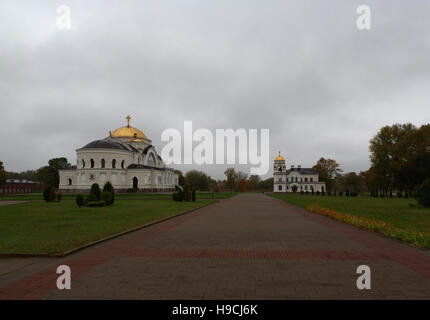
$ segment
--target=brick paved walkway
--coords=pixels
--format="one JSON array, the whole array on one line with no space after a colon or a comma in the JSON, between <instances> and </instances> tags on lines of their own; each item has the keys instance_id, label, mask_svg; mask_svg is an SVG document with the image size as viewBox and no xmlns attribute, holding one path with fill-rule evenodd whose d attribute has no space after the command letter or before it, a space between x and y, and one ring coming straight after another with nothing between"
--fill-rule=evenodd
<instances>
[{"instance_id":1,"label":"brick paved walkway","mask_svg":"<svg viewBox=\"0 0 430 320\"><path fill-rule=\"evenodd\" d=\"M391 299L430 298L430 254L376 234L366 232L353 227L306 211L261 194L242 194L231 199L100 244L64 258L28 258L0 259L0 299L124 299L314 299ZM56 267L61 264L70 265L72 272L72 289L67 291L56 290ZM370 266L372 273L372 289L361 291L356 288L356 267L363 264Z\"/></svg>"}]
</instances>

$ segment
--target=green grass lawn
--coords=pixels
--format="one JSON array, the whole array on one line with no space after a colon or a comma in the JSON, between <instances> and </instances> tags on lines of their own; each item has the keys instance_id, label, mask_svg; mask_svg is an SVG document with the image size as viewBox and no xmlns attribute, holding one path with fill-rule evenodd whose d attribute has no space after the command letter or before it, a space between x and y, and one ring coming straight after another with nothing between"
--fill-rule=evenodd
<instances>
[{"instance_id":1,"label":"green grass lawn","mask_svg":"<svg viewBox=\"0 0 430 320\"><path fill-rule=\"evenodd\" d=\"M164 199L172 199L172 195L163 193L125 193L121 194L116 194L115 198L119 200L127 199L130 200ZM13 201L16 200L43 200L42 193L31 193L29 194L22 194L4 195L0 195L0 201L5 200ZM198 199L212 199L212 194L214 199L223 199L231 197L238 193L220 192L213 192L215 193L205 192L197 192L196 197ZM68 194L63 194L63 200L74 200L76 195Z\"/></svg>"},{"instance_id":2,"label":"green grass lawn","mask_svg":"<svg viewBox=\"0 0 430 320\"><path fill-rule=\"evenodd\" d=\"M375 219L390 223L395 227L420 232L430 233L430 208L424 208L420 207L412 208L408 205L411 203L415 204L417 203L414 199L394 198L375 198L365 195L361 195L356 197L336 196L326 196L291 194L276 194L271 195L299 207L305 208L312 204L319 204L321 207L337 211L346 214Z\"/></svg>"},{"instance_id":3,"label":"green grass lawn","mask_svg":"<svg viewBox=\"0 0 430 320\"><path fill-rule=\"evenodd\" d=\"M214 200L198 200L194 202L175 202L171 200L149 200L145 201L128 199L129 200L116 200L113 206L97 208L84 207L79 209L74 201L50 202L30 202L10 205L0 206L0 253L62 253L85 244L128 229L145 224L151 221L166 217L214 202Z\"/></svg>"}]
</instances>

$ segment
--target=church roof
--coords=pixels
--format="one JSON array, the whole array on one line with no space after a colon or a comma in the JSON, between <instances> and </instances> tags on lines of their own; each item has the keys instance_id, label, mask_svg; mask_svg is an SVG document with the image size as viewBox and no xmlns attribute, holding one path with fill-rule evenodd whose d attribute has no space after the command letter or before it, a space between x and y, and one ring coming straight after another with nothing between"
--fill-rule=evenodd
<instances>
[{"instance_id":1,"label":"church roof","mask_svg":"<svg viewBox=\"0 0 430 320\"><path fill-rule=\"evenodd\" d=\"M153 169L163 171L167 170L168 168L161 167L157 167L149 166L141 164L131 164L126 168L129 169Z\"/></svg>"},{"instance_id":2,"label":"church roof","mask_svg":"<svg viewBox=\"0 0 430 320\"><path fill-rule=\"evenodd\" d=\"M297 172L304 175L313 175L317 174L317 171L313 168L292 168L285 171L287 172L285 173L289 174L293 172Z\"/></svg>"},{"instance_id":3,"label":"church roof","mask_svg":"<svg viewBox=\"0 0 430 320\"><path fill-rule=\"evenodd\" d=\"M112 149L116 149L125 150L129 151L125 146L121 144L111 140L101 139L103 140L96 140L89 143L82 148L83 149L97 148Z\"/></svg>"}]
</instances>

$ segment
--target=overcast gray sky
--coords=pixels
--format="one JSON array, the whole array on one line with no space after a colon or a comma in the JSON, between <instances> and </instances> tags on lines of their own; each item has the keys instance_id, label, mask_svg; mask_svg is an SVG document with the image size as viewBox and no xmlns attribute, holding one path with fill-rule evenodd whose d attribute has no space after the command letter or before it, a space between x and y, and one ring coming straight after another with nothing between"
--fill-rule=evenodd
<instances>
[{"instance_id":1,"label":"overcast gray sky","mask_svg":"<svg viewBox=\"0 0 430 320\"><path fill-rule=\"evenodd\" d=\"M9 172L38 168L54 157L65 156L74 164L76 159L74 150L93 140L106 137L109 131L125 125L125 115L130 114L133 118L130 123L145 132L160 153L162 148L161 131L167 128L178 128L182 133L184 120L192 120L195 128L270 128L271 162L279 149L287 159L286 163L310 167L322 156L336 159L346 172L368 169L368 142L380 127L388 124L409 122L419 125L430 122L430 1L376 1L372 0L350 1L223 0L71 1L31 1L1 0L0 6L0 158ZM365 3L372 8L372 31L359 31L356 27L356 7ZM72 30L57 30L57 5L69 5L72 10ZM217 178L222 178L225 166L214 165L200 168Z\"/></svg>"}]
</instances>

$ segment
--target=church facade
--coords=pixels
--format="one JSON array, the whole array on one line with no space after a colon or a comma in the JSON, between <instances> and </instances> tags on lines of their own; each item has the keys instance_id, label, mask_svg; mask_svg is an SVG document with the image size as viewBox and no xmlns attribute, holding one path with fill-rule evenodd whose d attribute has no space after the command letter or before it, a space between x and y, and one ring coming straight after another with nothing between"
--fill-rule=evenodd
<instances>
[{"instance_id":1,"label":"church facade","mask_svg":"<svg viewBox=\"0 0 430 320\"><path fill-rule=\"evenodd\" d=\"M317 172L314 168L303 168L300 166L296 167L292 164L290 169L286 169L285 159L280 154L275 158L274 163L273 171L274 185L274 192L287 192L294 193L303 191L311 193L312 191L317 192L326 192L326 187L325 183L319 181L319 176Z\"/></svg>"},{"instance_id":2,"label":"church facade","mask_svg":"<svg viewBox=\"0 0 430 320\"><path fill-rule=\"evenodd\" d=\"M98 183L102 189L105 182L110 181L116 192L138 191L143 192L172 192L178 184L178 176L172 168L168 168L156 151L152 143L143 132L129 125L131 116L127 116L127 125L110 132L108 137L93 141L81 148L76 150L77 164L69 169L59 170L60 181L59 188L61 192L72 193L88 192L93 183Z\"/></svg>"}]
</instances>

